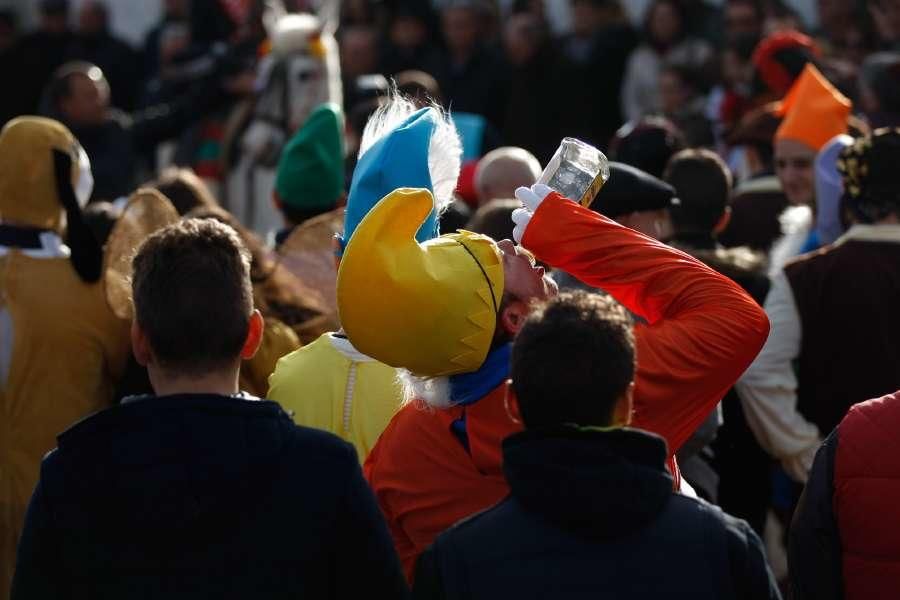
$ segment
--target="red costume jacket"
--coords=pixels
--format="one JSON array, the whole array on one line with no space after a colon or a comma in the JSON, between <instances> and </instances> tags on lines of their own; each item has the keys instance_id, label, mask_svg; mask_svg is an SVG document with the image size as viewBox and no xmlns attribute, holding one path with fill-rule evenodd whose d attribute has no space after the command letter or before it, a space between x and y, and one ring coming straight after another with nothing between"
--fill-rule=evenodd
<instances>
[{"instance_id":1,"label":"red costume jacket","mask_svg":"<svg viewBox=\"0 0 900 600\"><path fill-rule=\"evenodd\" d=\"M687 255L622 226L554 193L544 200L532 218L521 244L540 260L607 292L647 323L635 327L638 360L633 426L662 435L672 455L702 422L757 355L768 335L768 322L764 312L739 286ZM509 490L502 474L501 440L521 428L507 416L504 384L473 405L443 409L424 408L419 402L401 408L382 435L365 463L365 474L386 517L407 575L411 577L418 556L442 531L461 519L491 506L506 496ZM465 414L469 452L451 431L451 424Z\"/></svg>"}]
</instances>

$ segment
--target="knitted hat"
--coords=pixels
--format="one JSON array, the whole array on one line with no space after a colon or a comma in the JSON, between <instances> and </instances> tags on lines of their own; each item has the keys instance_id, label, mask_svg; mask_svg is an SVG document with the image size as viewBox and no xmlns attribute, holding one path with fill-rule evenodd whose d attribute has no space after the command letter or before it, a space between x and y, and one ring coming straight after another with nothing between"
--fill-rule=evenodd
<instances>
[{"instance_id":1,"label":"knitted hat","mask_svg":"<svg viewBox=\"0 0 900 600\"><path fill-rule=\"evenodd\" d=\"M852 103L826 79L814 65L808 63L802 73L784 99L779 111L784 117L775 135L775 140L788 139L803 143L817 152L831 139L847 130L847 119L850 114Z\"/></svg>"},{"instance_id":2,"label":"knitted hat","mask_svg":"<svg viewBox=\"0 0 900 600\"><path fill-rule=\"evenodd\" d=\"M275 192L280 202L295 209L305 211L327 211L335 207L344 191L344 161L343 114L336 104L325 103L316 108L303 126L286 145L281 155L276 173Z\"/></svg>"},{"instance_id":3,"label":"knitted hat","mask_svg":"<svg viewBox=\"0 0 900 600\"><path fill-rule=\"evenodd\" d=\"M398 189L381 200L363 219L346 248L338 273L338 303L342 324L352 344L360 351L390 366L406 369L420 377L438 377L474 371L483 364L492 342L504 286L503 255L491 238L465 231L418 243L414 236L424 222L433 216L433 197L426 189Z\"/></svg>"}]
</instances>

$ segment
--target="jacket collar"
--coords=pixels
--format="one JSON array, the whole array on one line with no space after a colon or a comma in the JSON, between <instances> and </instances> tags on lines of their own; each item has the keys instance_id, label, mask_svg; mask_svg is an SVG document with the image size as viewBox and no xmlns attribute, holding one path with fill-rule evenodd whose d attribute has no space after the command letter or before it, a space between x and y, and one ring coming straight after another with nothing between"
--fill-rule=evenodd
<instances>
[{"instance_id":1,"label":"jacket collar","mask_svg":"<svg viewBox=\"0 0 900 600\"><path fill-rule=\"evenodd\" d=\"M854 224L850 229L841 236L834 244L837 245L851 241L883 243L900 243L900 224Z\"/></svg>"},{"instance_id":2,"label":"jacket collar","mask_svg":"<svg viewBox=\"0 0 900 600\"><path fill-rule=\"evenodd\" d=\"M625 428L602 430L562 426L543 430L529 430L509 437L503 442L504 472L513 496L527 509L566 529L587 537L608 538L621 536L642 527L657 517L672 495L672 478L666 469L666 443L659 436L639 430Z\"/></svg>"},{"instance_id":3,"label":"jacket collar","mask_svg":"<svg viewBox=\"0 0 900 600\"><path fill-rule=\"evenodd\" d=\"M22 254L31 258L45 259L52 258L69 258L70 250L64 243L61 237L55 231L16 226L0 223L0 256L5 256L13 250L17 250Z\"/></svg>"}]
</instances>

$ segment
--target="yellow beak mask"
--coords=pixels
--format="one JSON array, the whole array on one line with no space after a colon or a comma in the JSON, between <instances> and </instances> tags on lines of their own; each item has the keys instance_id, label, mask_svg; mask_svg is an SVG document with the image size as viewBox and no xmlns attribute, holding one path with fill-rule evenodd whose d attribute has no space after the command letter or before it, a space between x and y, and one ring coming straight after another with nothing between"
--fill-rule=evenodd
<instances>
[{"instance_id":1,"label":"yellow beak mask","mask_svg":"<svg viewBox=\"0 0 900 600\"><path fill-rule=\"evenodd\" d=\"M435 205L431 193L424 189L401 188L384 197L364 218L351 238L341 261L338 275L337 294L340 319L351 343L360 351L390 366L406 369L420 377L438 377L474 371L481 367L491 346L504 287L503 255L494 241L485 236L464 231L418 243L414 236Z\"/></svg>"}]
</instances>

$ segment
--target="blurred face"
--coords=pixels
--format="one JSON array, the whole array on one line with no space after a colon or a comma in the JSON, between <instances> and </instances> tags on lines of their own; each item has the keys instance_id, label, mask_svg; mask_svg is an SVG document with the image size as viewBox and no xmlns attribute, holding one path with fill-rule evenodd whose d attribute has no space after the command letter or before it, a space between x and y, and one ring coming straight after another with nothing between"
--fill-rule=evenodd
<instances>
[{"instance_id":1,"label":"blurred face","mask_svg":"<svg viewBox=\"0 0 900 600\"><path fill-rule=\"evenodd\" d=\"M758 35L761 33L762 25L754 8L750 3L742 2L731 2L726 5L724 17L726 33L726 36L732 39L739 36L746 35Z\"/></svg>"},{"instance_id":2,"label":"blurred face","mask_svg":"<svg viewBox=\"0 0 900 600\"><path fill-rule=\"evenodd\" d=\"M94 35L103 32L106 26L106 17L104 13L103 8L94 2L88 2L83 5L79 15L79 29L80 33L88 35Z\"/></svg>"},{"instance_id":3,"label":"blurred face","mask_svg":"<svg viewBox=\"0 0 900 600\"><path fill-rule=\"evenodd\" d=\"M427 34L427 29L424 23L418 19L407 16L396 19L392 24L390 30L390 38L392 43L397 46L403 48L415 48L425 43Z\"/></svg>"},{"instance_id":4,"label":"blurred face","mask_svg":"<svg viewBox=\"0 0 900 600\"><path fill-rule=\"evenodd\" d=\"M189 17L190 0L165 0L164 9L167 16L179 19Z\"/></svg>"},{"instance_id":5,"label":"blurred face","mask_svg":"<svg viewBox=\"0 0 900 600\"><path fill-rule=\"evenodd\" d=\"M542 267L536 266L534 256L522 247L509 240L504 240L497 243L503 254L504 276L504 292L526 302L533 300L546 300L558 294L558 288L555 282L547 275Z\"/></svg>"},{"instance_id":6,"label":"blurred face","mask_svg":"<svg viewBox=\"0 0 900 600\"><path fill-rule=\"evenodd\" d=\"M659 85L660 105L663 113L669 115L676 113L681 108L690 100L690 95L686 87L681 80L677 73L669 71L663 71L660 75Z\"/></svg>"},{"instance_id":7,"label":"blurred face","mask_svg":"<svg viewBox=\"0 0 900 600\"><path fill-rule=\"evenodd\" d=\"M654 239L665 242L673 237L674 231L669 212L663 208L659 210L645 211L635 212L628 215L622 215L614 219L620 224Z\"/></svg>"},{"instance_id":8,"label":"blurred face","mask_svg":"<svg viewBox=\"0 0 900 600\"><path fill-rule=\"evenodd\" d=\"M459 7L446 9L443 13L443 30L449 49L455 53L463 53L471 51L477 44L480 31L477 14L473 9Z\"/></svg>"},{"instance_id":9,"label":"blurred face","mask_svg":"<svg viewBox=\"0 0 900 600\"><path fill-rule=\"evenodd\" d=\"M105 122L109 103L109 89L99 70L94 74L93 70L87 75L72 75L69 82L69 96L61 100L59 108L67 121L75 126L84 126L99 125Z\"/></svg>"},{"instance_id":10,"label":"blurred face","mask_svg":"<svg viewBox=\"0 0 900 600\"><path fill-rule=\"evenodd\" d=\"M348 28L341 36L340 47L342 74L353 77L371 73L377 69L378 53L378 41L377 32L372 28L360 26Z\"/></svg>"},{"instance_id":11,"label":"blurred face","mask_svg":"<svg viewBox=\"0 0 900 600\"><path fill-rule=\"evenodd\" d=\"M572 16L573 30L576 35L584 37L592 35L597 30L600 25L599 11L590 0L575 0L572 4Z\"/></svg>"},{"instance_id":12,"label":"blurred face","mask_svg":"<svg viewBox=\"0 0 900 600\"><path fill-rule=\"evenodd\" d=\"M784 192L789 202L793 205L805 205L812 206L814 202L814 166L815 153L808 145L792 140L782 139L776 141L774 147L775 170Z\"/></svg>"},{"instance_id":13,"label":"blurred face","mask_svg":"<svg viewBox=\"0 0 900 600\"><path fill-rule=\"evenodd\" d=\"M523 65L532 59L537 52L540 41L540 25L534 16L526 13L522 13L511 17L507 22L504 32L504 44L508 59L515 65Z\"/></svg>"},{"instance_id":14,"label":"blurred face","mask_svg":"<svg viewBox=\"0 0 900 600\"><path fill-rule=\"evenodd\" d=\"M651 37L658 43L663 44L670 44L675 40L682 30L682 24L678 13L673 5L668 2L660 2L653 7L649 22L649 28Z\"/></svg>"}]
</instances>

